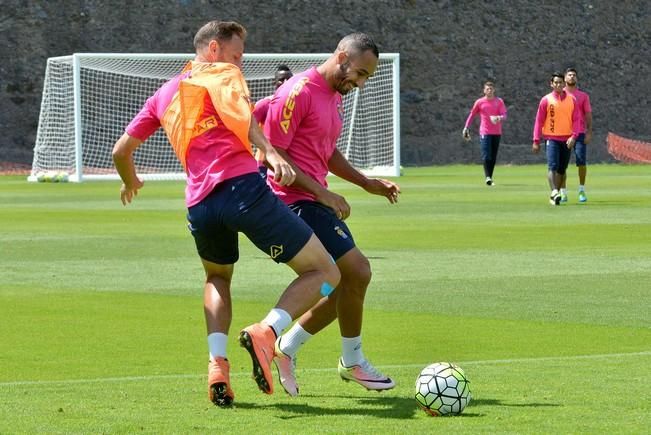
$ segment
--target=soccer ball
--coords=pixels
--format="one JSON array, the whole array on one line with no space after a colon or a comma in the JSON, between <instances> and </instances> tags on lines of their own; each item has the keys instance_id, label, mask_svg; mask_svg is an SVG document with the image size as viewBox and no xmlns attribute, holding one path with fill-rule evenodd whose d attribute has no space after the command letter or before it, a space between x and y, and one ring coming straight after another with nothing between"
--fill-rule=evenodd
<instances>
[{"instance_id":1,"label":"soccer ball","mask_svg":"<svg viewBox=\"0 0 651 435\"><path fill-rule=\"evenodd\" d=\"M418 404L424 411L433 416L452 415L459 415L471 400L471 395L469 382L463 370L454 364L445 362L440 362L429 365L423 369L416 380L415 389L416 389L415 398Z\"/></svg>"}]
</instances>

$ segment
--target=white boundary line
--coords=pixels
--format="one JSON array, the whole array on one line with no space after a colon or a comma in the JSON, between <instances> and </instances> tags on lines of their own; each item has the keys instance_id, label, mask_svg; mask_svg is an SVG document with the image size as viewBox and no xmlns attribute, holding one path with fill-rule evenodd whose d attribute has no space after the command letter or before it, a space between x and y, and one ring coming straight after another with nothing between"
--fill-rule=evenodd
<instances>
[{"instance_id":1,"label":"white boundary line","mask_svg":"<svg viewBox=\"0 0 651 435\"><path fill-rule=\"evenodd\" d=\"M134 376L120 377L112 377L88 379L76 379L45 381L22 381L0 382L0 388L6 387L29 386L36 386L60 384L79 384L113 382L146 381L161 379L184 379L205 377L205 374L171 374L168 375ZM639 352L585 355L541 357L531 358L521 358L466 361L454 362L461 366L501 364L555 361L586 360L614 358L642 356L651 356L651 350ZM384 369L417 368L424 368L428 363L422 364L384 365L377 368ZM314 368L310 369L298 369L297 373L315 373L336 371L336 368ZM246 372L236 372L231 374L232 377L250 376L250 371Z\"/></svg>"}]
</instances>

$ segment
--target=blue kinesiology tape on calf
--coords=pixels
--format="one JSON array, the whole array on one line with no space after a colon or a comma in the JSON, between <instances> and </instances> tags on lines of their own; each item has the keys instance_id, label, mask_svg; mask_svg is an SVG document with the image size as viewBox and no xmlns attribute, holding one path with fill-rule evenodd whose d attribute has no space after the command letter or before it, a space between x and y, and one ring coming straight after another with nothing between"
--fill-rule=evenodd
<instances>
[{"instance_id":1,"label":"blue kinesiology tape on calf","mask_svg":"<svg viewBox=\"0 0 651 435\"><path fill-rule=\"evenodd\" d=\"M324 282L321 287L320 292L322 296L329 296L334 290L334 289L329 283L325 282Z\"/></svg>"}]
</instances>

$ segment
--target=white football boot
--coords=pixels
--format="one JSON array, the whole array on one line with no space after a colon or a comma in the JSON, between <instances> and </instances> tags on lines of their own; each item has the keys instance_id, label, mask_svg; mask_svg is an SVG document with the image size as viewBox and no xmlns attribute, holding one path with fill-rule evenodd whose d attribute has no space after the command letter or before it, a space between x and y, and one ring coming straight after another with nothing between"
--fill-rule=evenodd
<instances>
[{"instance_id":1,"label":"white football boot","mask_svg":"<svg viewBox=\"0 0 651 435\"><path fill-rule=\"evenodd\" d=\"M341 359L339 359L338 368L338 372L341 378L346 382L353 381L363 386L368 390L374 390L379 391L391 389L395 387L395 382L390 378L379 372L366 358L360 364L349 367L344 366Z\"/></svg>"}]
</instances>

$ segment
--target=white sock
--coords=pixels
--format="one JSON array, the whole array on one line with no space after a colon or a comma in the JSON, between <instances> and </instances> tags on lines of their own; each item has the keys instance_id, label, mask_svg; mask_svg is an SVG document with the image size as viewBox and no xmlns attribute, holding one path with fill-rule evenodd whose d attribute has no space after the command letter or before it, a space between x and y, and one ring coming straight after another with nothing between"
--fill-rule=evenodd
<instances>
[{"instance_id":1,"label":"white sock","mask_svg":"<svg viewBox=\"0 0 651 435\"><path fill-rule=\"evenodd\" d=\"M561 188L560 191L561 195L566 195L567 193L567 189L565 188Z\"/></svg>"},{"instance_id":2,"label":"white sock","mask_svg":"<svg viewBox=\"0 0 651 435\"><path fill-rule=\"evenodd\" d=\"M558 191L557 189L553 189L551 193L551 195L552 197L556 195L557 193L558 195Z\"/></svg>"},{"instance_id":3,"label":"white sock","mask_svg":"<svg viewBox=\"0 0 651 435\"><path fill-rule=\"evenodd\" d=\"M297 322L292 327L289 331L282 336L279 345L281 351L287 355L293 357L298 351L301 346L310 339L313 335L303 329L301 325Z\"/></svg>"},{"instance_id":4,"label":"white sock","mask_svg":"<svg viewBox=\"0 0 651 435\"><path fill-rule=\"evenodd\" d=\"M268 314L262 321L264 323L272 327L275 332L277 337L281 335L283 330L288 327L292 323L292 319L288 312L282 309L278 308L273 308Z\"/></svg>"},{"instance_id":5,"label":"white sock","mask_svg":"<svg viewBox=\"0 0 651 435\"><path fill-rule=\"evenodd\" d=\"M579 192L583 192L584 190L584 185L579 185Z\"/></svg>"},{"instance_id":6,"label":"white sock","mask_svg":"<svg viewBox=\"0 0 651 435\"><path fill-rule=\"evenodd\" d=\"M362 350L362 346L361 335L356 337L342 337L342 364L346 367L350 367L354 365L359 365L364 360L364 356Z\"/></svg>"},{"instance_id":7,"label":"white sock","mask_svg":"<svg viewBox=\"0 0 651 435\"><path fill-rule=\"evenodd\" d=\"M208 335L207 338L209 350L209 356L211 360L218 357L226 358L227 336L226 334L216 332Z\"/></svg>"}]
</instances>

